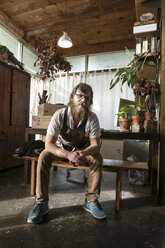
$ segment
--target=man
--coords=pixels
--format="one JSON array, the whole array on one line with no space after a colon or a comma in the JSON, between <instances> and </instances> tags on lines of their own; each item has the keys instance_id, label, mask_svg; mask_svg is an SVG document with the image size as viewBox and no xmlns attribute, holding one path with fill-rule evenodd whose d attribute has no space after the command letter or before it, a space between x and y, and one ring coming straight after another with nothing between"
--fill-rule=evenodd
<instances>
[{"instance_id":1,"label":"man","mask_svg":"<svg viewBox=\"0 0 165 248\"><path fill-rule=\"evenodd\" d=\"M98 201L100 193L102 157L99 151L100 141L100 131L99 122L97 116L92 112L89 109L93 99L93 91L89 84L79 83L73 90L70 96L70 100L67 108L60 109L56 111L51 120L48 127L45 145L45 150L40 155L38 160L37 173L36 200L36 204L33 210L31 211L27 220L28 223L38 223L42 221L43 216L49 211L48 204L49 199L48 196L49 176L50 172L51 162L62 159L66 159L75 166L81 165L85 163L89 165L88 188L84 205L84 209L92 214L96 219L103 219L107 216Z\"/></svg>"}]
</instances>

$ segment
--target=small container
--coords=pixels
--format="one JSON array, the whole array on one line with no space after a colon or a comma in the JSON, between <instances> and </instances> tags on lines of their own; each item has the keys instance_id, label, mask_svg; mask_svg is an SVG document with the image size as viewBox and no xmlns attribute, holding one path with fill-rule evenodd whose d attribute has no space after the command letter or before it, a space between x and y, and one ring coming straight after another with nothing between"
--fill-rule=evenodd
<instances>
[{"instance_id":1,"label":"small container","mask_svg":"<svg viewBox=\"0 0 165 248\"><path fill-rule=\"evenodd\" d=\"M141 46L141 38L137 38L136 41L136 54L141 54L142 51Z\"/></svg>"},{"instance_id":2,"label":"small container","mask_svg":"<svg viewBox=\"0 0 165 248\"><path fill-rule=\"evenodd\" d=\"M157 37L153 37L155 36L151 37L151 53L157 52Z\"/></svg>"},{"instance_id":3,"label":"small container","mask_svg":"<svg viewBox=\"0 0 165 248\"><path fill-rule=\"evenodd\" d=\"M160 38L158 38L157 41L157 52L159 53L161 51L161 47Z\"/></svg>"},{"instance_id":4,"label":"small container","mask_svg":"<svg viewBox=\"0 0 165 248\"><path fill-rule=\"evenodd\" d=\"M148 52L148 39L146 38L143 39L142 48L142 53L146 52L147 50Z\"/></svg>"}]
</instances>

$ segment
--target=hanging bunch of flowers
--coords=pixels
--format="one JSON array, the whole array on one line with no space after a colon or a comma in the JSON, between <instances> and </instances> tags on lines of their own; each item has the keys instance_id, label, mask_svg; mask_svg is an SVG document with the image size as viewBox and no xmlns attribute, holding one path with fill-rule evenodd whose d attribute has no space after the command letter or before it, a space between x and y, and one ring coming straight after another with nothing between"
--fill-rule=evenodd
<instances>
[{"instance_id":1,"label":"hanging bunch of flowers","mask_svg":"<svg viewBox=\"0 0 165 248\"><path fill-rule=\"evenodd\" d=\"M48 79L50 79L50 81L55 80L55 73L59 72L60 70L65 72L69 72L70 71L72 66L71 65L67 60L67 59L62 56L59 51L57 47L57 43L55 38L53 38L53 40L50 44L50 41L52 37L51 35L45 37L36 39L34 41L34 45L39 54L36 61L35 60L34 66L39 66L40 71L38 73L43 80Z\"/></svg>"}]
</instances>

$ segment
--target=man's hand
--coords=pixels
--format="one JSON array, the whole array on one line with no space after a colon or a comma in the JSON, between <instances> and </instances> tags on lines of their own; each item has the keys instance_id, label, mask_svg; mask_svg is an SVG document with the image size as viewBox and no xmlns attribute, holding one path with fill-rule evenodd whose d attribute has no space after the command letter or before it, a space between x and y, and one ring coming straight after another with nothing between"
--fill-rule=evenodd
<instances>
[{"instance_id":1,"label":"man's hand","mask_svg":"<svg viewBox=\"0 0 165 248\"><path fill-rule=\"evenodd\" d=\"M83 151L75 151L71 153L68 155L69 162L73 164L74 166L83 165L84 163L84 156L85 158L84 153Z\"/></svg>"}]
</instances>

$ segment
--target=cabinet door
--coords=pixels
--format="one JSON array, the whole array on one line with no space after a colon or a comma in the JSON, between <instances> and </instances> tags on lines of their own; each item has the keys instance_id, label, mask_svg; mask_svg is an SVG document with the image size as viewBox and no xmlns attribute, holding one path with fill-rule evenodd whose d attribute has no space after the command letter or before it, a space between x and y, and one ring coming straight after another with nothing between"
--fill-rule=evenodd
<instances>
[{"instance_id":1,"label":"cabinet door","mask_svg":"<svg viewBox=\"0 0 165 248\"><path fill-rule=\"evenodd\" d=\"M29 108L30 88L30 77L28 74L24 74L24 73L13 69L13 73L12 90L12 125L22 126L27 127L29 126Z\"/></svg>"},{"instance_id":2,"label":"cabinet door","mask_svg":"<svg viewBox=\"0 0 165 248\"><path fill-rule=\"evenodd\" d=\"M11 77L12 73L11 69L0 64L0 125L10 125L11 121L10 111L11 101Z\"/></svg>"},{"instance_id":3,"label":"cabinet door","mask_svg":"<svg viewBox=\"0 0 165 248\"><path fill-rule=\"evenodd\" d=\"M0 126L0 170L2 170L13 167L19 165L23 164L25 162L22 160L16 159L12 156L13 152L14 154L17 147L18 148L24 143L25 137L25 129L24 127L8 126Z\"/></svg>"},{"instance_id":4,"label":"cabinet door","mask_svg":"<svg viewBox=\"0 0 165 248\"><path fill-rule=\"evenodd\" d=\"M5 165L5 169L8 168L15 166L15 162L13 157L12 154L15 153L15 142L17 138L15 134L15 127L13 126L5 126L4 133L4 148L5 152L4 156L5 162L4 160Z\"/></svg>"},{"instance_id":5,"label":"cabinet door","mask_svg":"<svg viewBox=\"0 0 165 248\"><path fill-rule=\"evenodd\" d=\"M6 169L5 168L5 161L4 157L5 151L5 145L4 147L5 141L5 136L4 127L2 126L0 126L0 170Z\"/></svg>"},{"instance_id":6,"label":"cabinet door","mask_svg":"<svg viewBox=\"0 0 165 248\"><path fill-rule=\"evenodd\" d=\"M9 168L15 166L23 164L25 162L22 160L16 159L12 156L13 152L14 154L17 147L18 148L24 143L25 139L25 129L24 127L8 126L9 127L5 127L5 134L6 138L5 149L5 168Z\"/></svg>"}]
</instances>

